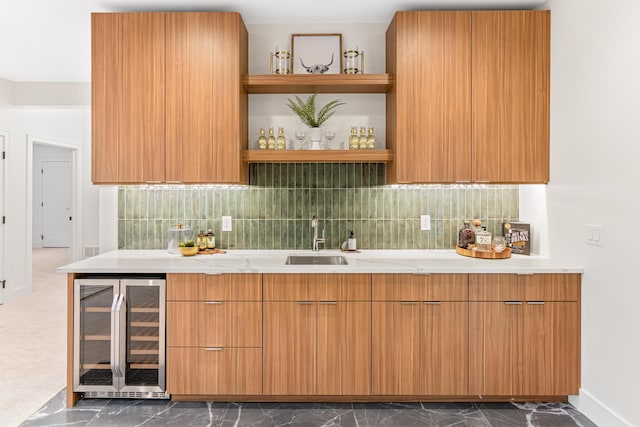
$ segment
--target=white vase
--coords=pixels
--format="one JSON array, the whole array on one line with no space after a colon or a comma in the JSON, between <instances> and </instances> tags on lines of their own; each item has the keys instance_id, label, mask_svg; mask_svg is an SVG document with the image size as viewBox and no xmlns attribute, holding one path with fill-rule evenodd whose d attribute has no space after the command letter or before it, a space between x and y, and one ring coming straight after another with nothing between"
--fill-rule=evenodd
<instances>
[{"instance_id":1,"label":"white vase","mask_svg":"<svg viewBox=\"0 0 640 427\"><path fill-rule=\"evenodd\" d=\"M309 128L309 138L311 142L311 145L310 149L313 150L319 150L320 148L320 143L322 134L321 129L322 128L316 127L313 127Z\"/></svg>"}]
</instances>

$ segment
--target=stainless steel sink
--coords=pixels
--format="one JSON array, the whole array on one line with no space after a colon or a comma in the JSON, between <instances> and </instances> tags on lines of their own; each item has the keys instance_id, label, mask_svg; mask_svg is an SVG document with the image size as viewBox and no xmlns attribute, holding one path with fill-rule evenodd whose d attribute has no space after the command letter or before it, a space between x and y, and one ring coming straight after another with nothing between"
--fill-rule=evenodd
<instances>
[{"instance_id":1,"label":"stainless steel sink","mask_svg":"<svg viewBox=\"0 0 640 427\"><path fill-rule=\"evenodd\" d=\"M288 265L348 265L347 259L341 255L293 255L287 257L285 264Z\"/></svg>"}]
</instances>

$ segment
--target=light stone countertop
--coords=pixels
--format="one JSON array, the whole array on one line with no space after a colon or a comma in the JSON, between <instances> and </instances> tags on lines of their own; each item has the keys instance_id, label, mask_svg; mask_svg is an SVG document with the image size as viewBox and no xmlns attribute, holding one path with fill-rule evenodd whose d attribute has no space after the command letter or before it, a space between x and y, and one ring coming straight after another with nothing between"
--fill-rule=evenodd
<instances>
[{"instance_id":1,"label":"light stone countertop","mask_svg":"<svg viewBox=\"0 0 640 427\"><path fill-rule=\"evenodd\" d=\"M364 250L360 253L346 253L336 250L322 250L315 252L308 250L228 250L225 254L201 255L186 257L179 254L170 254L165 250L116 250L60 267L56 271L63 273L202 273L211 274L234 273L410 273L417 274L440 273L515 273L522 274L545 273L583 273L582 267L562 264L545 257L514 255L509 259L497 260L474 259L456 254L454 250ZM284 265L288 255L339 255L344 255L349 265Z\"/></svg>"}]
</instances>

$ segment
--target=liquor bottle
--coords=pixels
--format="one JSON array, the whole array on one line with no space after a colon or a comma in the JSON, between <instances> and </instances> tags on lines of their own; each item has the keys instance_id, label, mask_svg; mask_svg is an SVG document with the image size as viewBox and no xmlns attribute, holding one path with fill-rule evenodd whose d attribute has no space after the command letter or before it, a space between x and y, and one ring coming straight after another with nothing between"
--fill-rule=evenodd
<instances>
[{"instance_id":1,"label":"liquor bottle","mask_svg":"<svg viewBox=\"0 0 640 427\"><path fill-rule=\"evenodd\" d=\"M468 249L469 244L473 244L475 241L475 233L470 227L470 223L469 219L464 221L464 226L459 232L458 246L463 249Z\"/></svg>"},{"instance_id":2,"label":"liquor bottle","mask_svg":"<svg viewBox=\"0 0 640 427\"><path fill-rule=\"evenodd\" d=\"M215 247L215 233L213 233L212 229L209 229L207 234L206 237L206 248L209 249L214 249Z\"/></svg>"},{"instance_id":3,"label":"liquor bottle","mask_svg":"<svg viewBox=\"0 0 640 427\"><path fill-rule=\"evenodd\" d=\"M357 128L355 127L351 127L351 131L349 139L349 149L354 150L359 148L359 141L357 133Z\"/></svg>"},{"instance_id":4,"label":"liquor bottle","mask_svg":"<svg viewBox=\"0 0 640 427\"><path fill-rule=\"evenodd\" d=\"M265 131L263 127L261 127L260 130L259 134L258 143L259 149L263 150L267 149L267 140L265 135Z\"/></svg>"},{"instance_id":5,"label":"liquor bottle","mask_svg":"<svg viewBox=\"0 0 640 427\"><path fill-rule=\"evenodd\" d=\"M359 145L359 149L367 149L367 135L365 126L360 128Z\"/></svg>"},{"instance_id":6,"label":"liquor bottle","mask_svg":"<svg viewBox=\"0 0 640 427\"><path fill-rule=\"evenodd\" d=\"M367 148L373 150L371 149L375 149L375 142L374 131L373 127L369 127L368 129L367 140Z\"/></svg>"},{"instance_id":7,"label":"liquor bottle","mask_svg":"<svg viewBox=\"0 0 640 427\"><path fill-rule=\"evenodd\" d=\"M491 233L483 226L480 231L476 231L476 250L480 251L489 252L491 251L491 245L492 241L491 237Z\"/></svg>"},{"instance_id":8,"label":"liquor bottle","mask_svg":"<svg viewBox=\"0 0 640 427\"><path fill-rule=\"evenodd\" d=\"M202 230L198 233L196 243L200 251L201 250L205 250L207 246L206 245L206 237L203 231Z\"/></svg>"},{"instance_id":9,"label":"liquor bottle","mask_svg":"<svg viewBox=\"0 0 640 427\"><path fill-rule=\"evenodd\" d=\"M278 130L278 134L276 144L276 149L278 150L282 150L286 149L286 139L284 134L284 130L281 126Z\"/></svg>"},{"instance_id":10,"label":"liquor bottle","mask_svg":"<svg viewBox=\"0 0 640 427\"><path fill-rule=\"evenodd\" d=\"M275 148L275 141L274 130L272 126L269 130L269 132L267 142L267 148L270 150L274 150Z\"/></svg>"}]
</instances>

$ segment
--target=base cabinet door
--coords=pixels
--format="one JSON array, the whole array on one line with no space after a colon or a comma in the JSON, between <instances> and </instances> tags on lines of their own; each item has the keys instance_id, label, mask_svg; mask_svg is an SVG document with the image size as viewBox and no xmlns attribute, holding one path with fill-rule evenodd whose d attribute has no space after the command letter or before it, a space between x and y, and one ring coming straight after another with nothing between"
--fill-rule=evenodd
<instances>
[{"instance_id":1,"label":"base cabinet door","mask_svg":"<svg viewBox=\"0 0 640 427\"><path fill-rule=\"evenodd\" d=\"M169 347L167 351L167 358L168 364L167 379L168 393L175 394L211 395L215 394L228 395L260 395L262 391L262 356L260 348L224 348L220 347L202 348Z\"/></svg>"},{"instance_id":2,"label":"base cabinet door","mask_svg":"<svg viewBox=\"0 0 640 427\"><path fill-rule=\"evenodd\" d=\"M315 395L316 383L316 360L317 350L316 346L317 306L315 302L297 301L284 301L282 302L265 302L263 307L264 313L263 322L264 348L264 393L268 395Z\"/></svg>"},{"instance_id":3,"label":"base cabinet door","mask_svg":"<svg viewBox=\"0 0 640 427\"><path fill-rule=\"evenodd\" d=\"M318 305L318 327L317 390L317 395L370 395L371 349L370 341L371 331L371 304L367 302L345 301L320 301Z\"/></svg>"}]
</instances>

